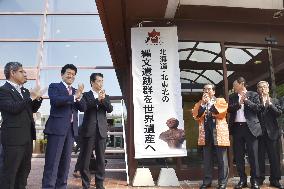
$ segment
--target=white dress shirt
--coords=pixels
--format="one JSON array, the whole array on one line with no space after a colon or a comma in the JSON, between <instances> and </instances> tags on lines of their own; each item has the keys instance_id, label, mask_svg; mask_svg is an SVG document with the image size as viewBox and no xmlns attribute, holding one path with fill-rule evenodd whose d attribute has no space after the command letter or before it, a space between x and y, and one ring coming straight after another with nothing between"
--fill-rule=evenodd
<instances>
[{"instance_id":1,"label":"white dress shirt","mask_svg":"<svg viewBox=\"0 0 284 189\"><path fill-rule=\"evenodd\" d=\"M246 119L244 113L244 104L241 104L241 108L236 112L235 122L246 122ZM242 95L238 94L239 98L239 103L241 99L241 96Z\"/></svg>"},{"instance_id":2,"label":"white dress shirt","mask_svg":"<svg viewBox=\"0 0 284 189\"><path fill-rule=\"evenodd\" d=\"M21 92L21 89L22 85L17 85L19 84L14 83L11 81L7 80L7 82L13 86L21 96L23 99L23 96Z\"/></svg>"}]
</instances>

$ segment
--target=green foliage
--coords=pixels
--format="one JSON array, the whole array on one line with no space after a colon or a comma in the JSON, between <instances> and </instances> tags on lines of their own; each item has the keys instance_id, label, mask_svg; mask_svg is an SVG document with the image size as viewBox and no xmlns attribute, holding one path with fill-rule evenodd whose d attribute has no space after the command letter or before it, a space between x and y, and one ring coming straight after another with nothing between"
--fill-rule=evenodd
<instances>
[{"instance_id":1,"label":"green foliage","mask_svg":"<svg viewBox=\"0 0 284 189\"><path fill-rule=\"evenodd\" d=\"M282 85L278 85L276 88L276 91L277 97L281 97L284 96L284 84L280 84Z\"/></svg>"},{"instance_id":2,"label":"green foliage","mask_svg":"<svg viewBox=\"0 0 284 189\"><path fill-rule=\"evenodd\" d=\"M38 139L35 141L41 144L47 144L47 139Z\"/></svg>"}]
</instances>

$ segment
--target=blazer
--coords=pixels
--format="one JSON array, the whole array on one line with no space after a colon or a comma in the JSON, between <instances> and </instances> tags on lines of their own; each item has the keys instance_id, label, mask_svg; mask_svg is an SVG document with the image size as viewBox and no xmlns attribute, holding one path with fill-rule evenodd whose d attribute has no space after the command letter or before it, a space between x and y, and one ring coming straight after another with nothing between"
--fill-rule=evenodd
<instances>
[{"instance_id":1,"label":"blazer","mask_svg":"<svg viewBox=\"0 0 284 189\"><path fill-rule=\"evenodd\" d=\"M41 105L43 99L37 100L33 100L30 98L30 94L28 89L22 87L21 91L22 97L20 94L10 83L6 82L0 89L0 109L3 121L1 128L2 132L1 140L3 145L23 145L31 142L31 141L36 139L36 135L35 124L33 117L33 113L37 112Z\"/></svg>"},{"instance_id":2,"label":"blazer","mask_svg":"<svg viewBox=\"0 0 284 189\"><path fill-rule=\"evenodd\" d=\"M97 98L95 99L92 91L91 91L84 93L83 98L86 102L87 106L84 116L80 132L80 135L84 137L89 137L94 136L98 126L99 133L102 138L106 138L107 136L107 120L106 113L110 113L113 111L113 107L110 102L109 96L107 94L104 100L100 101L99 102Z\"/></svg>"},{"instance_id":3,"label":"blazer","mask_svg":"<svg viewBox=\"0 0 284 189\"><path fill-rule=\"evenodd\" d=\"M51 108L50 109L50 115L46 123L44 131L45 134L60 135L64 135L67 133L69 126L70 128L72 113L73 115L73 123L72 127L73 131L75 137L78 136L78 111L84 112L86 108L86 106L85 102L83 98L79 101L74 101L75 88L72 87L72 94L74 95L69 95L68 91L65 86L62 82L58 83L52 83L49 85L48 94L49 95Z\"/></svg>"},{"instance_id":4,"label":"blazer","mask_svg":"<svg viewBox=\"0 0 284 189\"><path fill-rule=\"evenodd\" d=\"M271 101L272 104L267 106L261 105L261 110L258 114L258 117L260 121L263 132L267 131L268 137L272 140L277 140L281 135L281 129L278 124L277 119L282 113L281 106L280 108L279 100L275 98L272 98Z\"/></svg>"},{"instance_id":5,"label":"blazer","mask_svg":"<svg viewBox=\"0 0 284 189\"><path fill-rule=\"evenodd\" d=\"M247 91L246 95L248 99L244 101L244 113L246 120L246 122L251 132L255 137L259 136L263 133L262 132L259 120L257 116L257 114L260 110L261 107L259 99L259 95L255 92L251 91ZM229 125L230 129L230 133L233 134L237 131L237 129L234 124L236 116L237 111L242 107L239 103L239 97L237 93L234 93L229 96L229 100L228 111L230 114Z\"/></svg>"},{"instance_id":6,"label":"blazer","mask_svg":"<svg viewBox=\"0 0 284 189\"><path fill-rule=\"evenodd\" d=\"M224 98L216 98L214 105L208 110L210 114L212 114L210 117L214 118L214 125L211 125L213 129L213 135L214 145L221 146L230 146L229 133L228 125L226 119L228 105ZM195 104L194 109L193 107L192 112L194 119L198 121L199 129L198 145L202 146L206 145L206 130L205 121L206 113L205 108L202 108L201 103L201 99L199 102Z\"/></svg>"}]
</instances>

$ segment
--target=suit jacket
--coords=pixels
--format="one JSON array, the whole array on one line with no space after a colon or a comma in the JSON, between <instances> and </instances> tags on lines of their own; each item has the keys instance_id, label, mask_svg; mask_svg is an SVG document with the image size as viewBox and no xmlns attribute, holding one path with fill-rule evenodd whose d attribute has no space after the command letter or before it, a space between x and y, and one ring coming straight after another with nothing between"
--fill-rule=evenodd
<instances>
[{"instance_id":1,"label":"suit jacket","mask_svg":"<svg viewBox=\"0 0 284 189\"><path fill-rule=\"evenodd\" d=\"M279 98L280 108L281 106L282 111L284 111L284 96L283 96Z\"/></svg>"},{"instance_id":2,"label":"suit jacket","mask_svg":"<svg viewBox=\"0 0 284 189\"><path fill-rule=\"evenodd\" d=\"M262 132L259 120L257 116L257 114L260 110L261 107L259 99L259 95L255 92L251 91L247 91L246 95L248 99L244 101L244 113L246 120L246 122L251 132L255 137L259 136L263 133ZM237 111L242 107L239 103L239 97L237 93L234 93L229 96L229 102L228 111L230 114L229 124L230 128L230 133L233 134L237 131L237 129L234 124L236 116Z\"/></svg>"},{"instance_id":3,"label":"suit jacket","mask_svg":"<svg viewBox=\"0 0 284 189\"><path fill-rule=\"evenodd\" d=\"M97 97L95 100L92 90L88 92L84 93L83 98L85 99L87 106L84 116L81 128L81 136L85 137L89 137L94 136L97 128L98 127L100 135L103 139L107 137L107 120L106 113L111 113L113 109L113 107L110 102L109 97L110 96L106 95L105 99L101 101L98 101Z\"/></svg>"},{"instance_id":4,"label":"suit jacket","mask_svg":"<svg viewBox=\"0 0 284 189\"><path fill-rule=\"evenodd\" d=\"M267 132L268 136L271 140L277 140L281 135L281 129L280 129L277 121L277 117L278 117L281 115L282 111L278 99L272 98L271 100L272 104L267 106L261 105L261 110L258 114L258 117L260 121L263 132Z\"/></svg>"},{"instance_id":5,"label":"suit jacket","mask_svg":"<svg viewBox=\"0 0 284 189\"><path fill-rule=\"evenodd\" d=\"M74 136L78 136L78 111L79 111L83 112L86 108L85 100L83 98L79 101L74 101L75 88L72 87L72 94L74 95L69 95L68 91L65 86L62 82L58 83L52 83L49 85L48 94L49 95L51 108L50 109L50 115L45 126L44 134L60 135L64 135L67 133L69 126L70 128L72 113L73 115L73 130Z\"/></svg>"},{"instance_id":6,"label":"suit jacket","mask_svg":"<svg viewBox=\"0 0 284 189\"><path fill-rule=\"evenodd\" d=\"M10 83L6 82L0 89L0 109L3 120L2 127L1 139L3 145L23 145L28 143L36 139L35 123L33 117L33 113L37 112L41 104L42 100L31 100L29 90L23 87L21 93L22 91L23 98L19 93Z\"/></svg>"}]
</instances>

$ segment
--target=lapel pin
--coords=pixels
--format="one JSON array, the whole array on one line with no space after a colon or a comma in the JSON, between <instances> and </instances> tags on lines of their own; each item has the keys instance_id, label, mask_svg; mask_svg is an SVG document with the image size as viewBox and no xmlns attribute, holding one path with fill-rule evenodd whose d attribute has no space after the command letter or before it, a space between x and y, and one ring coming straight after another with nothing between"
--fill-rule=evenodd
<instances>
[{"instance_id":1,"label":"lapel pin","mask_svg":"<svg viewBox=\"0 0 284 189\"><path fill-rule=\"evenodd\" d=\"M11 90L14 92L14 89Z\"/></svg>"}]
</instances>

